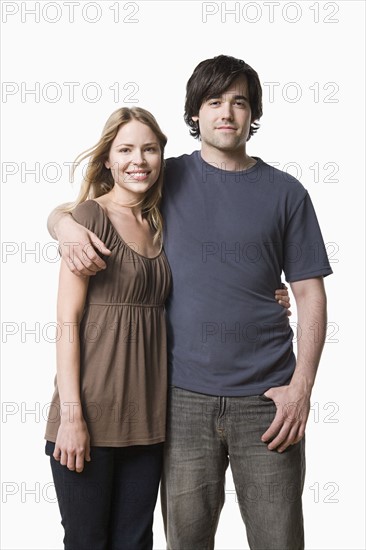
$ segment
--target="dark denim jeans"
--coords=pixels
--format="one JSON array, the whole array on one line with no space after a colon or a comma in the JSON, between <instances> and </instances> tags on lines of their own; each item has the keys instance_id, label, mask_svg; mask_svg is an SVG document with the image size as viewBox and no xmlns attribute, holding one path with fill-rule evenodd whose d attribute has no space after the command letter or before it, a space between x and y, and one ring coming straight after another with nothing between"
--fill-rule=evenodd
<instances>
[{"instance_id":1,"label":"dark denim jeans","mask_svg":"<svg viewBox=\"0 0 366 550\"><path fill-rule=\"evenodd\" d=\"M274 402L265 396L237 397L220 397L204 395L173 387L170 393L168 412L168 425L161 491L162 507L169 550L210 550L214 548L214 539L221 510L225 500L225 471L230 463L241 514L246 527L248 542L252 550L303 550L304 544L302 505L301 498L305 472L304 440L288 448L285 452L269 451L260 438L275 417L276 407Z\"/></svg>"},{"instance_id":2,"label":"dark denim jeans","mask_svg":"<svg viewBox=\"0 0 366 550\"><path fill-rule=\"evenodd\" d=\"M77 473L69 470L53 458L54 443L46 442L46 453L50 456L52 472L63 524L65 530L64 545L65 550L151 550L153 546L153 535L152 531L153 517L161 474L163 448L163 444L115 448L91 447L91 462L86 462L82 473Z\"/></svg>"}]
</instances>

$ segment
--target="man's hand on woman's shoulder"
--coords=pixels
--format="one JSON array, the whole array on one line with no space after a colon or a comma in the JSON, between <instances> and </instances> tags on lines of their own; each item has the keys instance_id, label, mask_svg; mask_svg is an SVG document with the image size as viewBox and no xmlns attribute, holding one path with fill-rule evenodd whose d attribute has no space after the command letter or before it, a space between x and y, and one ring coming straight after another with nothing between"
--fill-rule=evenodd
<instances>
[{"instance_id":1,"label":"man's hand on woman's shoulder","mask_svg":"<svg viewBox=\"0 0 366 550\"><path fill-rule=\"evenodd\" d=\"M106 268L106 264L103 259L99 256L96 250L103 255L110 255L110 250L108 250L104 244L94 233L78 223L69 215L65 213L59 220L55 226L55 231L59 244L61 254L69 268L76 276L93 276L99 271Z\"/></svg>"}]
</instances>

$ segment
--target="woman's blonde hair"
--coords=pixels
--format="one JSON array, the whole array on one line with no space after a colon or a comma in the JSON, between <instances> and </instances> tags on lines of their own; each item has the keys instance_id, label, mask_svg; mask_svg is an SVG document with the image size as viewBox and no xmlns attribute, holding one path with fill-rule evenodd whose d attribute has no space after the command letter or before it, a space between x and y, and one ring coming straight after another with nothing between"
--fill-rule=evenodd
<instances>
[{"instance_id":1,"label":"woman's blonde hair","mask_svg":"<svg viewBox=\"0 0 366 550\"><path fill-rule=\"evenodd\" d=\"M79 195L74 202L64 207L64 212L72 212L77 205L88 199L97 198L111 191L115 183L110 169L106 168L105 163L108 159L111 145L121 126L133 120L146 124L156 135L161 150L161 167L157 181L144 195L141 200L131 206L141 206L143 216L147 219L150 226L155 232L154 237L154 243L159 242L162 247L162 232L163 224L159 206L162 194L164 166L164 149L168 139L161 130L154 116L148 111L139 107L122 107L113 112L104 126L101 137L96 145L78 155L74 162L72 174L82 161L89 158L90 160L86 168L86 172L83 178Z\"/></svg>"}]
</instances>

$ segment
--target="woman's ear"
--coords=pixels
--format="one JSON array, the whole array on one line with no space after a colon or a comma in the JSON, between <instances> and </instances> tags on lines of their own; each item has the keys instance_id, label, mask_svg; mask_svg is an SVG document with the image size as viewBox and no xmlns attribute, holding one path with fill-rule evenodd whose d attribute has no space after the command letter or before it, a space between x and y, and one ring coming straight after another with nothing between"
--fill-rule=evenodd
<instances>
[{"instance_id":1,"label":"woman's ear","mask_svg":"<svg viewBox=\"0 0 366 550\"><path fill-rule=\"evenodd\" d=\"M110 169L110 163L108 159L104 162L105 167L108 169Z\"/></svg>"}]
</instances>

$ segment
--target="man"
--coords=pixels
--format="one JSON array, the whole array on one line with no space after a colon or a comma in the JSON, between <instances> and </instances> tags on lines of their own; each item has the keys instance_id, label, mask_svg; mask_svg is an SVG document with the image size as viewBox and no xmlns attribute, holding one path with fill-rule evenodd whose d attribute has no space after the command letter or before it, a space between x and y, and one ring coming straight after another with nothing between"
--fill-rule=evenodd
<instances>
[{"instance_id":1,"label":"man","mask_svg":"<svg viewBox=\"0 0 366 550\"><path fill-rule=\"evenodd\" d=\"M167 306L169 339L170 393L165 461L161 492L168 548L174 550L214 549L214 538L224 498L225 470L230 462L241 513L246 526L249 544L252 549L301 550L304 546L301 496L305 473L304 434L310 407L310 397L324 342L326 326L326 300L323 277L331 273L321 233L309 195L299 181L246 153L246 142L257 130L262 111L262 91L257 73L243 61L227 56L219 56L199 63L188 82L184 116L193 136L201 140L201 150L167 161L163 208L165 224L164 245L173 274L173 289ZM292 351L292 333L286 314L273 298L274 289L279 288L282 270L290 284L297 304L299 329L297 360ZM62 219L56 231L61 240L86 242L85 233L68 230L69 220ZM73 269L89 274L102 267L99 259L92 260L76 254ZM49 227L53 228L59 219L55 213L50 218ZM101 242L89 235L104 251Z\"/></svg>"}]
</instances>

